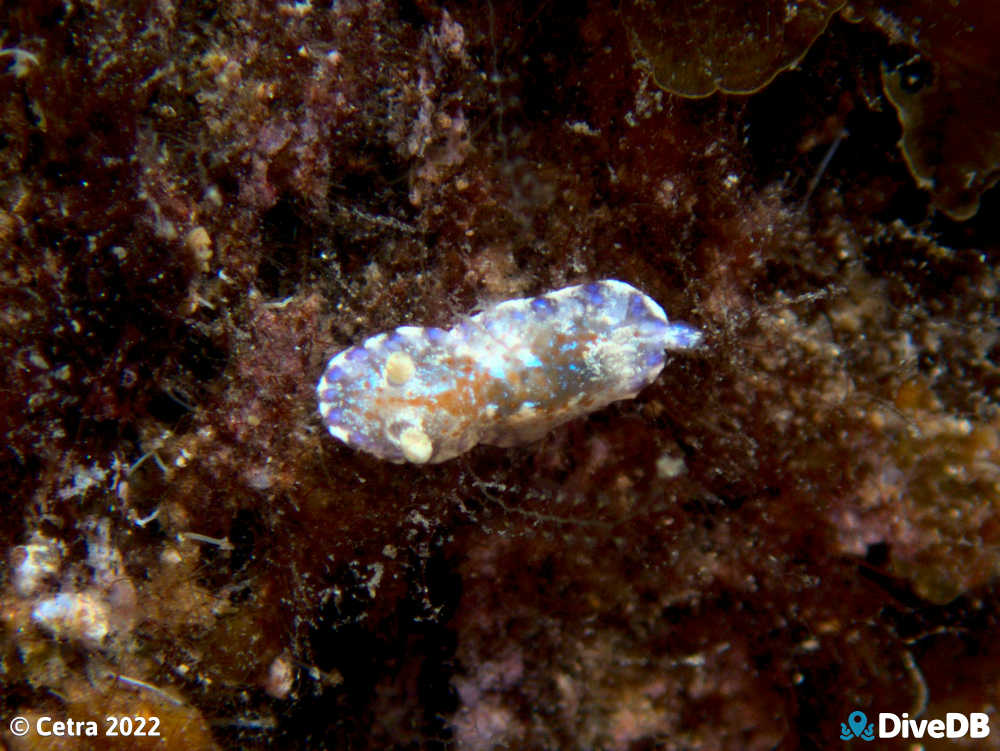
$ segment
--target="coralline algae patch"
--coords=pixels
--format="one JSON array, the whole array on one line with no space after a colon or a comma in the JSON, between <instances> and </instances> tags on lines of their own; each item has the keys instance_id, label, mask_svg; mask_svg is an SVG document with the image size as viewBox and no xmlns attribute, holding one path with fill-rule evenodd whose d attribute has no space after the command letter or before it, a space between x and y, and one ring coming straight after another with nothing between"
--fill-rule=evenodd
<instances>
[{"instance_id":1,"label":"coralline algae patch","mask_svg":"<svg viewBox=\"0 0 1000 751\"><path fill-rule=\"evenodd\" d=\"M450 459L481 443L507 447L536 440L555 426L621 399L631 398L658 376L665 363L665 350L693 348L701 341L701 333L688 325L670 322L657 302L623 281L606 280L567 288L531 298L508 300L466 319L450 329L405 326L373 337L332 357L317 387L319 411L330 434L347 444L393 462L434 463Z\"/></svg>"}]
</instances>

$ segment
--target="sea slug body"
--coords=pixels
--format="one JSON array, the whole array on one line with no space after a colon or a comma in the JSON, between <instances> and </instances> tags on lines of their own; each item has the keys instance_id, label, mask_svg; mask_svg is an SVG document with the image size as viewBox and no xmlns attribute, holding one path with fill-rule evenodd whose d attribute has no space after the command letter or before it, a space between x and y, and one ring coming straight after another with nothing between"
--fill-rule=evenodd
<instances>
[{"instance_id":1,"label":"sea slug body","mask_svg":"<svg viewBox=\"0 0 1000 751\"><path fill-rule=\"evenodd\" d=\"M532 298L508 300L461 321L451 329L405 326L370 337L362 344L340 352L329 361L317 387L319 411L327 430L341 441L391 462L434 463L450 459L481 443L507 447L536 440L557 425L634 395L657 378L665 363L665 350L695 348L703 335L688 325L670 322L657 302L621 280L605 280L566 288Z\"/></svg>"}]
</instances>

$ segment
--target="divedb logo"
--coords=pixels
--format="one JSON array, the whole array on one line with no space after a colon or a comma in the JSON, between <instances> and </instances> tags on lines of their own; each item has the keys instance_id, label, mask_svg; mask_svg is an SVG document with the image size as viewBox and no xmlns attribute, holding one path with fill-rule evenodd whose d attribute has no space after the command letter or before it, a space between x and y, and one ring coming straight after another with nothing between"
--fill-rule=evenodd
<instances>
[{"instance_id":1,"label":"divedb logo","mask_svg":"<svg viewBox=\"0 0 1000 751\"><path fill-rule=\"evenodd\" d=\"M864 712L855 709L848 717L846 722L842 722L840 739L845 741L855 739L870 741L876 738L893 738L914 739L931 738L935 739L946 738L951 739L968 737L974 739L987 738L990 733L988 714L979 712L967 713L948 712L943 719L911 719L908 714L879 713L876 733L876 724L869 721Z\"/></svg>"}]
</instances>

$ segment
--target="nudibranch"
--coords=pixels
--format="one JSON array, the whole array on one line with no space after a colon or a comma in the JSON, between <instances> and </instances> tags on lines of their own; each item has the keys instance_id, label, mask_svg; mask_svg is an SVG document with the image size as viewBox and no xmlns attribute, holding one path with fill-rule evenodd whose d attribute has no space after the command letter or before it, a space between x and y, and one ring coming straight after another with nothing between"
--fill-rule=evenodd
<instances>
[{"instance_id":1,"label":"nudibranch","mask_svg":"<svg viewBox=\"0 0 1000 751\"><path fill-rule=\"evenodd\" d=\"M454 458L480 443L505 447L535 441L555 426L619 400L631 398L656 378L664 367L666 350L690 349L701 342L702 333L688 325L669 321L662 308L651 298L622 281L606 280L556 290L536 297L504 301L461 321L451 329L405 326L375 336L339 353L330 360L317 386L319 412L326 427L335 438L390 462L435 463Z\"/></svg>"}]
</instances>

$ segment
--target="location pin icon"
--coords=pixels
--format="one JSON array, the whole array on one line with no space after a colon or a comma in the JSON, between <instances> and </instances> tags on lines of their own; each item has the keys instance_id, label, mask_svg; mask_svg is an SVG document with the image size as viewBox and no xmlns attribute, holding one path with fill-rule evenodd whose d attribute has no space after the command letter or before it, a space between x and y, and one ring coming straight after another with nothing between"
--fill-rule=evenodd
<instances>
[{"instance_id":1,"label":"location pin icon","mask_svg":"<svg viewBox=\"0 0 1000 751\"><path fill-rule=\"evenodd\" d=\"M855 736L856 737L860 738L865 729L867 722L866 715L860 711L853 711L848 718L848 723Z\"/></svg>"}]
</instances>

